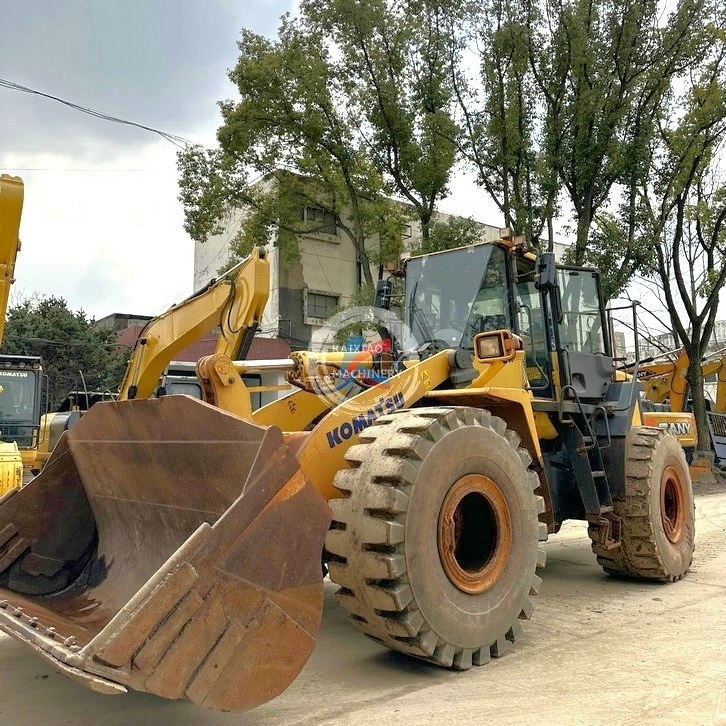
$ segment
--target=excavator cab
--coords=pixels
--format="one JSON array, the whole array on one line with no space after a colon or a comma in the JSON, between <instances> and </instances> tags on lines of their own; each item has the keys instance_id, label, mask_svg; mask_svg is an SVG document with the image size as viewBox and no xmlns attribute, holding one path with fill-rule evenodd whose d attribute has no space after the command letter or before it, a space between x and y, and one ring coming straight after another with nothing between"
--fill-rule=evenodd
<instances>
[{"instance_id":1,"label":"excavator cab","mask_svg":"<svg viewBox=\"0 0 726 726\"><path fill-rule=\"evenodd\" d=\"M41 398L43 375L40 358L36 356L22 356L0 355L0 385L2 389L0 396L0 438L7 442L15 442L21 451L32 449L38 439L42 403Z\"/></svg>"}]
</instances>

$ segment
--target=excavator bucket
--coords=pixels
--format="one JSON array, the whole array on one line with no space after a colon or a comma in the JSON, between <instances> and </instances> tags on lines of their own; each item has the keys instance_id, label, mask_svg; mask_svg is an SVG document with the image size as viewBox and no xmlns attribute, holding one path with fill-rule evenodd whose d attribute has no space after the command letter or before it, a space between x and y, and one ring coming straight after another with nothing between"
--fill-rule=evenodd
<instances>
[{"instance_id":1,"label":"excavator bucket","mask_svg":"<svg viewBox=\"0 0 726 726\"><path fill-rule=\"evenodd\" d=\"M169 396L164 398L96 404L61 440L39 477L0 500L0 629L31 646L65 674L102 693L118 693L133 689L172 699L187 699L211 709L242 710L255 707L281 693L297 676L313 650L321 618L323 595L321 555L330 517L329 506L307 480L277 427L261 427L187 396Z\"/></svg>"}]
</instances>

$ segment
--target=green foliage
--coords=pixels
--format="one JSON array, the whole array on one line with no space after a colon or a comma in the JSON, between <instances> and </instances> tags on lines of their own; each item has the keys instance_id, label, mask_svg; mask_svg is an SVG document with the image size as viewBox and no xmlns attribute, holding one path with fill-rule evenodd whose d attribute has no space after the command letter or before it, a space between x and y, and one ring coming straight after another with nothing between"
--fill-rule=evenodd
<instances>
[{"instance_id":1,"label":"green foliage","mask_svg":"<svg viewBox=\"0 0 726 726\"><path fill-rule=\"evenodd\" d=\"M387 197L392 193L412 204L426 234L436 201L445 193L457 150L449 138L458 132L450 112L451 94L443 51L450 38L433 25L422 35L421 22L401 6L380 1L366 4L346 0L301 3L299 17L284 16L275 39L268 39L243 29L239 43L240 57L230 76L239 93L239 100L221 102L223 122L218 131L218 150L189 149L179 155L180 197L185 209L185 227L194 240L204 241L231 222L231 211L243 207L246 211L232 244L234 256L243 256L251 245L271 239L294 258L299 237L314 230L298 211L305 206L316 207L335 218L338 233L354 245L366 282L372 283L369 265L398 255L405 216ZM369 238L379 239L378 250L364 243Z\"/></svg>"},{"instance_id":2,"label":"green foliage","mask_svg":"<svg viewBox=\"0 0 726 726\"><path fill-rule=\"evenodd\" d=\"M582 265L603 238L597 216L607 208L625 205L625 238L619 245L622 273L633 269L638 256L635 222L637 211L636 181L647 166L648 153L672 90L689 68L696 66L708 46L709 0L679 0L667 19L662 17L659 0L627 0L623 2L580 0L555 4L542 0L488 0L470 5L460 32L475 41L479 61L478 76L466 71L471 65L456 59L457 93L467 132L461 151L477 174L479 182L498 205L508 226L535 243L543 232L552 240L554 219L565 200L572 211L575 231L573 262Z\"/></svg>"},{"instance_id":3,"label":"green foliage","mask_svg":"<svg viewBox=\"0 0 726 726\"><path fill-rule=\"evenodd\" d=\"M639 234L633 236L629 235L628 225L624 224L620 215L602 211L593 219L593 229L590 235L590 243L580 256L580 260L576 261L576 248L573 244L563 256L563 261L568 264L575 264L600 269L603 295L605 302L623 295L637 269L644 276L653 276L653 261L651 240Z\"/></svg>"},{"instance_id":4,"label":"green foliage","mask_svg":"<svg viewBox=\"0 0 726 726\"><path fill-rule=\"evenodd\" d=\"M60 403L70 390L83 389L83 379L88 390L104 390L117 391L126 366L129 350L119 350L115 344L116 334L112 329L98 327L81 311L70 311L64 299L51 296L41 297L35 296L8 308L4 338L0 351L5 354L40 356L49 381L49 406L51 411Z\"/></svg>"},{"instance_id":5,"label":"green foliage","mask_svg":"<svg viewBox=\"0 0 726 726\"><path fill-rule=\"evenodd\" d=\"M339 68L347 96L360 117L367 144L366 152L386 181L386 189L414 206L426 237L437 199L445 195L456 158L456 142L460 129L454 117L454 96L449 69L449 48L455 41L445 9L437 3L414 2L394 3L383 0L361 3L356 0L309 0L301 4L302 14L310 19L312 28L331 37L342 58Z\"/></svg>"},{"instance_id":6,"label":"green foliage","mask_svg":"<svg viewBox=\"0 0 726 726\"><path fill-rule=\"evenodd\" d=\"M428 239L422 239L419 245L412 249L412 253L417 255L445 250L468 245L481 241L481 225L472 219L453 216L444 221L437 220L432 223Z\"/></svg>"},{"instance_id":7,"label":"green foliage","mask_svg":"<svg viewBox=\"0 0 726 726\"><path fill-rule=\"evenodd\" d=\"M356 289L350 303L339 307L335 313L344 313L355 308L373 306L375 299L375 285L363 284ZM334 340L337 345L343 347L351 336L358 336L378 330L373 320L371 323L362 322L341 326L335 333Z\"/></svg>"}]
</instances>

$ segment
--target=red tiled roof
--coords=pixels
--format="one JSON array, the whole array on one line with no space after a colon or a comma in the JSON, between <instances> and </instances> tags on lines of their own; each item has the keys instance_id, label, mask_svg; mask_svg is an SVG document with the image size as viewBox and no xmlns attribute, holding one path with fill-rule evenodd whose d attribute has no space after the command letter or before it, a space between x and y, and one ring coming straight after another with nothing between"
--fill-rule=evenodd
<instances>
[{"instance_id":1,"label":"red tiled roof","mask_svg":"<svg viewBox=\"0 0 726 726\"><path fill-rule=\"evenodd\" d=\"M143 325L133 325L119 331L116 339L118 346L133 346L135 343L140 333L143 329Z\"/></svg>"}]
</instances>

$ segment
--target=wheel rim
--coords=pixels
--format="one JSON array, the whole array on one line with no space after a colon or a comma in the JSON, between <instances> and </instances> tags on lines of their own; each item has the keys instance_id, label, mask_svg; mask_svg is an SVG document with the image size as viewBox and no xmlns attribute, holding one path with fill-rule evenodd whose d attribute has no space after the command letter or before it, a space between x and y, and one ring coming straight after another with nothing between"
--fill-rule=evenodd
<instances>
[{"instance_id":1,"label":"wheel rim","mask_svg":"<svg viewBox=\"0 0 726 726\"><path fill-rule=\"evenodd\" d=\"M476 594L484 592L497 582L503 571L511 550L511 520L506 501L497 486L487 476L472 474L460 478L449 490L442 504L439 516L437 536L439 555L445 574L453 585L465 593Z\"/></svg>"},{"instance_id":2,"label":"wheel rim","mask_svg":"<svg viewBox=\"0 0 726 726\"><path fill-rule=\"evenodd\" d=\"M674 467L670 466L664 470L661 482L661 518L665 535L670 542L676 543L681 537L685 520L683 486L678 472Z\"/></svg>"}]
</instances>

